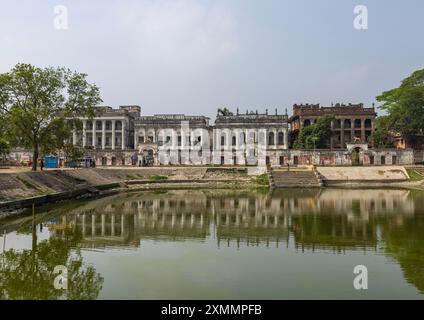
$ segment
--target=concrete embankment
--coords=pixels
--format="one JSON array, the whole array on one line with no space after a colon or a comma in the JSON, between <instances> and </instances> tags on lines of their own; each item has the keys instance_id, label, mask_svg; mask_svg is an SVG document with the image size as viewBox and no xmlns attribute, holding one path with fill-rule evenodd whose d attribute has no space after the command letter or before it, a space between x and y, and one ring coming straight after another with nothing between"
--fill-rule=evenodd
<instances>
[{"instance_id":1,"label":"concrete embankment","mask_svg":"<svg viewBox=\"0 0 424 320\"><path fill-rule=\"evenodd\" d=\"M408 181L409 177L406 169L402 166L383 166L373 167L318 167L317 170L325 186L350 187L372 186L379 187L388 187L394 184L404 183Z\"/></svg>"},{"instance_id":2,"label":"concrete embankment","mask_svg":"<svg viewBox=\"0 0 424 320\"><path fill-rule=\"evenodd\" d=\"M246 168L169 167L154 168L104 168L61 170L50 170L42 172L22 172L0 173L0 211L29 207L33 204L40 205L76 198L106 195L124 191L135 190L171 189L210 188L250 188L255 186L253 175L257 174L254 170Z\"/></svg>"},{"instance_id":3,"label":"concrete embankment","mask_svg":"<svg viewBox=\"0 0 424 320\"><path fill-rule=\"evenodd\" d=\"M104 196L120 192L140 190L175 189L247 189L267 186L268 180L264 176L254 177L264 172L264 168L252 167L162 167L140 168L136 167L120 168L113 168L76 169L64 170L51 170L40 172L21 171L4 173L0 173L0 217L2 212L29 207L33 204L37 206L60 201L77 198ZM271 177L271 182L277 187L297 187L308 188L321 185L331 187L363 188L363 187L424 189L424 181L409 182L408 172L401 166L379 166L377 167L318 167L316 173L310 172L310 175L288 177L283 171L279 177L275 176L280 171L276 169Z\"/></svg>"}]
</instances>

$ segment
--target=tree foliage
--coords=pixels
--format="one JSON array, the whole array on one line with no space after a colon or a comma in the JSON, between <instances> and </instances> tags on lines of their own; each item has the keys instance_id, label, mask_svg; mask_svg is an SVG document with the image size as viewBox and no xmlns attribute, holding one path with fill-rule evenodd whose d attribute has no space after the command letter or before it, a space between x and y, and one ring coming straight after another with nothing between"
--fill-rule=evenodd
<instances>
[{"instance_id":1,"label":"tree foliage","mask_svg":"<svg viewBox=\"0 0 424 320\"><path fill-rule=\"evenodd\" d=\"M81 253L79 249L74 249L80 240L76 234L75 234L66 229L67 239L55 238L53 237L47 240L37 241L37 237L34 224L32 228L32 248L20 250L10 249L0 254L1 267L0 270L0 299L37 299L49 300L58 299L76 299L81 300L92 299L96 299L103 286L104 279L96 270L93 266L85 264ZM57 275L53 272L55 267L59 265L67 266L68 274L68 289L64 290L54 289L54 280Z\"/></svg>"},{"instance_id":2,"label":"tree foliage","mask_svg":"<svg viewBox=\"0 0 424 320\"><path fill-rule=\"evenodd\" d=\"M0 75L0 113L2 120L8 126L8 134L10 141L18 143L33 150L33 170L37 170L37 161L40 154L49 150L62 148L68 138L73 127L78 128L82 126L76 117L93 115L93 107L101 101L98 87L87 82L87 75L71 71L67 69L48 67L43 69L27 64L17 64L11 71Z\"/></svg>"},{"instance_id":3,"label":"tree foliage","mask_svg":"<svg viewBox=\"0 0 424 320\"><path fill-rule=\"evenodd\" d=\"M222 108L219 108L217 111L218 117L219 115L222 116L231 116L234 114L226 107Z\"/></svg>"},{"instance_id":4,"label":"tree foliage","mask_svg":"<svg viewBox=\"0 0 424 320\"><path fill-rule=\"evenodd\" d=\"M10 146L8 142L8 141L1 137L0 138L0 157L3 159L10 151Z\"/></svg>"},{"instance_id":5,"label":"tree foliage","mask_svg":"<svg viewBox=\"0 0 424 320\"><path fill-rule=\"evenodd\" d=\"M310 149L314 148L314 141L316 148L324 148L328 147L329 141L331 137L331 124L335 119L334 115L325 115L317 120L316 122L306 127L302 128L295 142L294 143L293 147L297 149Z\"/></svg>"},{"instance_id":6,"label":"tree foliage","mask_svg":"<svg viewBox=\"0 0 424 320\"><path fill-rule=\"evenodd\" d=\"M66 143L62 149L64 153L65 157L68 161L71 161L76 160L84 156L84 149L76 145L70 144L72 143Z\"/></svg>"},{"instance_id":7,"label":"tree foliage","mask_svg":"<svg viewBox=\"0 0 424 320\"><path fill-rule=\"evenodd\" d=\"M372 137L373 146L377 148L389 148L393 147L393 143L390 139L390 130L391 132L390 124L390 120L388 116L380 116L376 118L375 125L375 129L373 133L371 139Z\"/></svg>"},{"instance_id":8,"label":"tree foliage","mask_svg":"<svg viewBox=\"0 0 424 320\"><path fill-rule=\"evenodd\" d=\"M403 80L398 88L395 88L384 92L375 99L383 103L380 109L387 111L387 125L394 132L402 134L406 141L412 142L416 136L424 133L424 69L413 72L413 74Z\"/></svg>"}]
</instances>

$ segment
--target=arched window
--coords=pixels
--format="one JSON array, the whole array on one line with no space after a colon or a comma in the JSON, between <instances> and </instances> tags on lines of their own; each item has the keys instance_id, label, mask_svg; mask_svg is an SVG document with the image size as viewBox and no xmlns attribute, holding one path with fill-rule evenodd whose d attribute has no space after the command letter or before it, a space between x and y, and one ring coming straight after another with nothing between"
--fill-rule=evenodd
<instances>
[{"instance_id":1,"label":"arched window","mask_svg":"<svg viewBox=\"0 0 424 320\"><path fill-rule=\"evenodd\" d=\"M275 140L274 133L272 132L270 132L268 136L268 145L274 145L274 138Z\"/></svg>"},{"instance_id":2,"label":"arched window","mask_svg":"<svg viewBox=\"0 0 424 320\"><path fill-rule=\"evenodd\" d=\"M284 145L284 134L283 132L279 132L278 135L278 145Z\"/></svg>"},{"instance_id":3,"label":"arched window","mask_svg":"<svg viewBox=\"0 0 424 320\"><path fill-rule=\"evenodd\" d=\"M304 121L304 127L306 127L310 125L311 125L311 121L308 119Z\"/></svg>"},{"instance_id":4,"label":"arched window","mask_svg":"<svg viewBox=\"0 0 424 320\"><path fill-rule=\"evenodd\" d=\"M225 135L221 135L221 146L225 146Z\"/></svg>"},{"instance_id":5,"label":"arched window","mask_svg":"<svg viewBox=\"0 0 424 320\"><path fill-rule=\"evenodd\" d=\"M232 145L235 146L236 146L236 141L237 143L236 138L236 136L233 136L232 139Z\"/></svg>"}]
</instances>

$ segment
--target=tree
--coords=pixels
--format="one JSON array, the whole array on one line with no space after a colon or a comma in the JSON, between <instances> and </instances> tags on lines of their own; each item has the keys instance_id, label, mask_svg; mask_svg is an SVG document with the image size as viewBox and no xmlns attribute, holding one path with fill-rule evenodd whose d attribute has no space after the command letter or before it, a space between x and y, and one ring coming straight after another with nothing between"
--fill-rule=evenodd
<instances>
[{"instance_id":1,"label":"tree","mask_svg":"<svg viewBox=\"0 0 424 320\"><path fill-rule=\"evenodd\" d=\"M413 74L403 80L398 88L395 88L384 92L376 98L378 102L384 102L380 108L387 111L387 126L397 133L402 134L406 141L412 143L417 135L422 135L424 132L424 69L413 72Z\"/></svg>"},{"instance_id":2,"label":"tree","mask_svg":"<svg viewBox=\"0 0 424 320\"><path fill-rule=\"evenodd\" d=\"M82 73L73 72L68 69L48 67L43 69L27 64L17 64L11 71L0 75L0 112L9 129L9 135L14 139L18 138L21 144L32 149L33 153L32 171L37 169L37 162L41 152L57 148L62 148L70 135L72 128L79 129L81 124L77 117L92 117L94 113L93 107L101 101L98 87L93 84L89 84L86 79L87 75Z\"/></svg>"},{"instance_id":3,"label":"tree","mask_svg":"<svg viewBox=\"0 0 424 320\"><path fill-rule=\"evenodd\" d=\"M84 149L78 146L71 144L65 144L63 148L62 149L64 153L65 157L67 161L71 161L76 160L84 156Z\"/></svg>"},{"instance_id":4,"label":"tree","mask_svg":"<svg viewBox=\"0 0 424 320\"><path fill-rule=\"evenodd\" d=\"M315 147L318 148L327 148L332 133L331 128L331 124L335 119L334 115L325 115L317 120L314 124L305 127L300 131L298 136L293 146L297 149L311 149Z\"/></svg>"},{"instance_id":5,"label":"tree","mask_svg":"<svg viewBox=\"0 0 424 320\"><path fill-rule=\"evenodd\" d=\"M217 111L217 114L223 116L231 116L234 114L226 107L222 108L224 109L219 108Z\"/></svg>"},{"instance_id":6,"label":"tree","mask_svg":"<svg viewBox=\"0 0 424 320\"><path fill-rule=\"evenodd\" d=\"M389 139L391 130L389 124L390 126L390 120L388 116L380 116L376 118L375 125L375 129L373 133L371 138L373 143L373 146L377 148L388 148L393 147L393 142Z\"/></svg>"},{"instance_id":7,"label":"tree","mask_svg":"<svg viewBox=\"0 0 424 320\"><path fill-rule=\"evenodd\" d=\"M0 137L0 155L2 159L3 160L4 160L6 155L9 154L10 150L10 146L8 142L3 138Z\"/></svg>"},{"instance_id":8,"label":"tree","mask_svg":"<svg viewBox=\"0 0 424 320\"><path fill-rule=\"evenodd\" d=\"M4 252L0 253L1 268L0 269L0 300L11 299L37 299L50 300L67 298L65 299L85 300L97 298L103 286L104 278L98 273L94 267L85 263L82 256L80 249L75 249L80 241L80 237L69 229L65 230L66 235L65 239L52 237L46 240L37 241L36 225L34 221L31 226L32 240L32 248L20 250L11 249ZM68 274L68 290L54 289L54 280L57 275L53 272L54 268L59 265L67 266Z\"/></svg>"}]
</instances>

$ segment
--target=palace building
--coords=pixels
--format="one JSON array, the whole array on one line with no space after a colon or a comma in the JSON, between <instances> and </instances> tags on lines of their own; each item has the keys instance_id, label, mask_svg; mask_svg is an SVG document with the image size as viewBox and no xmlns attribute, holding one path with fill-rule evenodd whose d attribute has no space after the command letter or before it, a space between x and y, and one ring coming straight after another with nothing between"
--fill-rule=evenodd
<instances>
[{"instance_id":1,"label":"palace building","mask_svg":"<svg viewBox=\"0 0 424 320\"><path fill-rule=\"evenodd\" d=\"M328 144L328 149L345 149L347 143L357 142L367 144L372 147L370 138L374 130L375 119L377 115L374 106L370 108L365 108L362 103L359 104L337 104L330 107L324 107L319 104L311 104L299 105L295 104L293 107L293 114L290 121L295 136L301 129L314 123L319 118L325 115L330 114L335 116L335 120L332 124L332 136Z\"/></svg>"},{"instance_id":2,"label":"palace building","mask_svg":"<svg viewBox=\"0 0 424 320\"><path fill-rule=\"evenodd\" d=\"M152 165L248 165L269 164L279 157L279 153L288 149L288 140L289 128L287 112L279 115L276 109L275 114L261 113L250 111L245 114L217 115L215 125L209 124L210 118L203 116L191 116L180 114L170 114L147 116L141 115L141 108L137 106L120 106L118 110L110 107L96 107L94 119L81 118L82 131L74 130L72 137L73 144L78 145L86 149L87 155L93 157L99 165L146 165L146 159L152 159Z\"/></svg>"},{"instance_id":3,"label":"palace building","mask_svg":"<svg viewBox=\"0 0 424 320\"><path fill-rule=\"evenodd\" d=\"M159 114L150 116L141 114L141 107L136 105L120 106L118 110L110 107L96 107L94 119L81 118L82 130L75 130L70 138L73 143L86 149L86 155L95 159L97 165L131 165L135 166L154 165L224 165L273 166L310 164L314 163L324 165L343 165L364 164L368 165L405 164L413 163L413 151L392 149L374 150L370 138L373 132L376 115L374 107L366 108L361 104L337 104L330 107L323 107L319 105L295 105L293 107L293 115L289 118L287 111L279 113L277 109L272 113L267 112L247 111L241 114L238 109L236 113L220 111L212 125L208 117L178 114ZM333 114L336 118L331 125L332 135L327 148L319 150L293 150L289 148L290 138L296 135L301 129L310 125L326 114Z\"/></svg>"},{"instance_id":4,"label":"palace building","mask_svg":"<svg viewBox=\"0 0 424 320\"><path fill-rule=\"evenodd\" d=\"M264 165L272 162L271 158L275 159L279 157L281 152L288 149L288 134L289 128L287 111L285 114L278 114L278 110L275 108L275 114L268 114L268 110L263 114L252 111L241 114L237 111L237 115L217 115L215 123L215 127L213 139L213 163L219 165L255 165L260 164ZM262 159L266 163L261 163Z\"/></svg>"}]
</instances>

